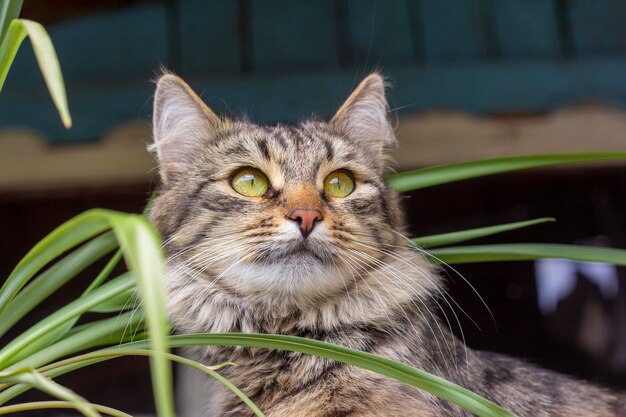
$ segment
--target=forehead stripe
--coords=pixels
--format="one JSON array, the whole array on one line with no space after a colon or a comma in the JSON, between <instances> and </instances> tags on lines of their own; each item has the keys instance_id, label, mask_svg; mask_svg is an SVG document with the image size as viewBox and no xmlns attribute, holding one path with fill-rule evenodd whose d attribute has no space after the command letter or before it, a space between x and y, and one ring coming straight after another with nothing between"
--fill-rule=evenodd
<instances>
[{"instance_id":1,"label":"forehead stripe","mask_svg":"<svg viewBox=\"0 0 626 417\"><path fill-rule=\"evenodd\" d=\"M265 139L262 139L257 142L257 144L258 146L265 159L270 159L270 154L268 149L267 142Z\"/></svg>"},{"instance_id":2,"label":"forehead stripe","mask_svg":"<svg viewBox=\"0 0 626 417\"><path fill-rule=\"evenodd\" d=\"M333 159L334 155L334 150L331 143L327 140L325 140L323 141L326 151L326 158L329 160Z\"/></svg>"},{"instance_id":3,"label":"forehead stripe","mask_svg":"<svg viewBox=\"0 0 626 417\"><path fill-rule=\"evenodd\" d=\"M283 134L282 130L278 130L280 131L276 131L274 135L272 136L279 145L283 150L287 149L287 142L284 137Z\"/></svg>"}]
</instances>

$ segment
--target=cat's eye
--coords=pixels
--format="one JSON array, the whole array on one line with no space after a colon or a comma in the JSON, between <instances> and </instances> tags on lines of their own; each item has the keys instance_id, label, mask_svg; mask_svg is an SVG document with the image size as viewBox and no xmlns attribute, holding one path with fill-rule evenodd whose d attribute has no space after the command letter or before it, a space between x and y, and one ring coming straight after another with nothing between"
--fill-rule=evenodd
<instances>
[{"instance_id":1,"label":"cat's eye","mask_svg":"<svg viewBox=\"0 0 626 417\"><path fill-rule=\"evenodd\" d=\"M352 176L346 171L342 170L337 170L328 175L324 181L324 191L326 195L336 198L342 198L351 194L355 187L354 180Z\"/></svg>"},{"instance_id":2,"label":"cat's eye","mask_svg":"<svg viewBox=\"0 0 626 417\"><path fill-rule=\"evenodd\" d=\"M243 168L235 173L231 180L231 187L240 194L250 197L258 197L263 195L269 190L269 181L266 175L259 170L254 168Z\"/></svg>"}]
</instances>

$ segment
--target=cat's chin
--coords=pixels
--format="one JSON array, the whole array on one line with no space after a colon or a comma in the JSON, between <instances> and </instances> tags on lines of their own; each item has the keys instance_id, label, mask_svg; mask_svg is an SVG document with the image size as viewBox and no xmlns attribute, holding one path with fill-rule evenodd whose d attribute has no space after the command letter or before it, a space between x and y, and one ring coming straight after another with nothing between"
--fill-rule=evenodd
<instances>
[{"instance_id":1,"label":"cat's chin","mask_svg":"<svg viewBox=\"0 0 626 417\"><path fill-rule=\"evenodd\" d=\"M319 263L320 264L324 264L328 262L324 253L318 253L312 246L303 244L301 245L295 245L284 250L278 250L271 254L267 259L269 263L274 263L283 264L281 263L291 264L295 267L307 267L313 264Z\"/></svg>"},{"instance_id":2,"label":"cat's chin","mask_svg":"<svg viewBox=\"0 0 626 417\"><path fill-rule=\"evenodd\" d=\"M241 295L256 296L266 298L280 298L283 302L289 300L298 301L316 299L322 296L330 294L345 288L345 283L336 268L332 264L325 261L323 257L310 249L300 248L282 252L280 251L270 258L260 262L255 262L245 265L234 266L223 278L229 281L236 280L237 289Z\"/></svg>"}]
</instances>

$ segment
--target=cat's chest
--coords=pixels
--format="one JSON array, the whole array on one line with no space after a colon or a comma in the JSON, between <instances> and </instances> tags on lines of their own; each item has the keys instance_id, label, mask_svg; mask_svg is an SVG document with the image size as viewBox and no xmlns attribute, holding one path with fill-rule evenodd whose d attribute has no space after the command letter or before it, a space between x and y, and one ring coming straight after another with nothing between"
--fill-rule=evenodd
<instances>
[{"instance_id":1,"label":"cat's chest","mask_svg":"<svg viewBox=\"0 0 626 417\"><path fill-rule=\"evenodd\" d=\"M219 363L228 359L238 365L219 371L239 388L269 416L276 417L299 415L313 417L348 416L362 416L397 417L418 415L427 417L457 414L442 414L441 409L429 396L418 390L368 371L338 362L299 353L270 350L236 350L228 348L214 353L212 363ZM253 416L244 404L233 394L222 387L214 393L215 416Z\"/></svg>"},{"instance_id":2,"label":"cat's chest","mask_svg":"<svg viewBox=\"0 0 626 417\"><path fill-rule=\"evenodd\" d=\"M427 417L442 416L441 410L422 392L370 372L341 363L300 354L293 354L281 352L277 354L269 353L250 356L243 355L234 361L238 366L229 368L224 375L244 392L269 417L282 417L305 416L309 417L366 416L388 417L419 416ZM214 392L214 406L215 416L254 416L243 402L222 387Z\"/></svg>"},{"instance_id":3,"label":"cat's chest","mask_svg":"<svg viewBox=\"0 0 626 417\"><path fill-rule=\"evenodd\" d=\"M213 351L210 359L212 363L232 362L236 364L223 369L222 373L240 388L251 395L271 394L272 391L281 392L293 391L322 380L329 377L346 366L345 364L309 355L293 352L268 349L238 348L239 349L226 348Z\"/></svg>"},{"instance_id":4,"label":"cat's chest","mask_svg":"<svg viewBox=\"0 0 626 417\"><path fill-rule=\"evenodd\" d=\"M226 348L214 351L210 358L210 363L232 362L236 365L223 368L220 372L242 391L256 404L264 410L275 407L286 402L293 402L303 395L310 396L311 392L317 390L332 383L346 366L341 363L298 353L263 349L232 349ZM221 387L214 392L213 396L217 416L221 412L239 415L244 415L248 412L239 399L227 390Z\"/></svg>"}]
</instances>

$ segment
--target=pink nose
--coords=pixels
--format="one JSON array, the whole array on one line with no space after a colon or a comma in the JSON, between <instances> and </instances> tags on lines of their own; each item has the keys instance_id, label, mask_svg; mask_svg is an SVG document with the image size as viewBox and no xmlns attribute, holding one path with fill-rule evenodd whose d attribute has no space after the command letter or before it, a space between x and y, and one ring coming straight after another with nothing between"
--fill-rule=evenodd
<instances>
[{"instance_id":1,"label":"pink nose","mask_svg":"<svg viewBox=\"0 0 626 417\"><path fill-rule=\"evenodd\" d=\"M300 230L304 238L308 237L308 236L312 231L315 225L315 221L320 221L323 219L322 215L320 211L316 209L295 209L287 216L291 219L299 223Z\"/></svg>"}]
</instances>

